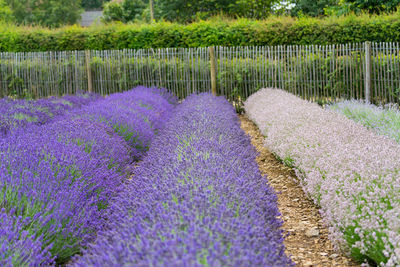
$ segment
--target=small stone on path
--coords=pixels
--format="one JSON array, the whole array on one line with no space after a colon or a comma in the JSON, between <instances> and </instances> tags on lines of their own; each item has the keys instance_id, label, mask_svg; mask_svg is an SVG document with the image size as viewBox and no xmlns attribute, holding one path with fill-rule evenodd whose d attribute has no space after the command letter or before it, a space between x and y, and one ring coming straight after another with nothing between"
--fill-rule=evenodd
<instances>
[{"instance_id":1,"label":"small stone on path","mask_svg":"<svg viewBox=\"0 0 400 267\"><path fill-rule=\"evenodd\" d=\"M307 237L315 237L319 235L319 230L315 228L310 228L312 229L308 229L305 234L306 234Z\"/></svg>"}]
</instances>

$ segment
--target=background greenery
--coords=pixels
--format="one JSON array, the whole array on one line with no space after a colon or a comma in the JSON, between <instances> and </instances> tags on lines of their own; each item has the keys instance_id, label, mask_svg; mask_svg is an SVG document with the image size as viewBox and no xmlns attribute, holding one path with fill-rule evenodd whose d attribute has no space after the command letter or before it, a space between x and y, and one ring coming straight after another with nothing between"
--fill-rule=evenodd
<instances>
[{"instance_id":1,"label":"background greenery","mask_svg":"<svg viewBox=\"0 0 400 267\"><path fill-rule=\"evenodd\" d=\"M351 14L383 14L396 11L400 3L400 0L152 0L154 17L155 21L162 21L177 22L185 24L201 20L206 20L216 16L221 16L232 19L243 18L266 20L270 15L289 15L295 17L309 17L338 16ZM54 28L64 25L71 25L79 22L80 14L85 10L100 10L104 8L103 22L107 23L117 21L125 23L130 22L150 22L150 0L29 0L0 0L0 21L11 24L22 25L39 25Z\"/></svg>"},{"instance_id":2,"label":"background greenery","mask_svg":"<svg viewBox=\"0 0 400 267\"><path fill-rule=\"evenodd\" d=\"M88 49L99 50L134 48L186 47L223 46L249 46L282 45L329 44L342 44L368 41L383 42L398 42L400 38L400 16L397 12L391 15L369 16L369 15L321 18L271 17L267 20L251 20L247 19L229 20L217 19L192 23L187 25L165 22L150 24L115 24L85 28L74 26L70 26L52 30L39 27L19 27L8 25L0 26L0 51L41 51L84 50Z\"/></svg>"}]
</instances>

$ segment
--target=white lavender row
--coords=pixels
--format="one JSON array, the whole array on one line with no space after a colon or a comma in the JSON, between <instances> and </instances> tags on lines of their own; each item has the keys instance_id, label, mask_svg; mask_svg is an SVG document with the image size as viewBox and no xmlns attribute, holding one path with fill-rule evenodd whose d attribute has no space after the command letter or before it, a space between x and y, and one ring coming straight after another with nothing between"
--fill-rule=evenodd
<instances>
[{"instance_id":1,"label":"white lavender row","mask_svg":"<svg viewBox=\"0 0 400 267\"><path fill-rule=\"evenodd\" d=\"M249 139L241 129L237 116L232 106L223 98L218 98L208 94L189 96L177 109L173 116L153 142L148 154L134 171L135 175L126 185L123 192L112 204L108 219L110 223L109 229L99 234L96 242L83 252L83 256L76 258L73 265L78 266L273 266L289 266L293 263L285 256L282 234L276 195L266 179L260 174L256 160L256 152Z\"/></svg>"},{"instance_id":2,"label":"white lavender row","mask_svg":"<svg viewBox=\"0 0 400 267\"><path fill-rule=\"evenodd\" d=\"M336 103L332 105L327 106L327 109L339 112L351 119L363 125L380 134L390 137L394 139L399 143L400 141L400 112L398 106L388 106L384 107L366 103L361 101L353 100L347 100L342 102Z\"/></svg>"},{"instance_id":3,"label":"white lavender row","mask_svg":"<svg viewBox=\"0 0 400 267\"><path fill-rule=\"evenodd\" d=\"M336 244L360 261L368 260L384 266L399 266L400 260L400 146L393 140L375 133L336 112L325 110L316 104L308 102L281 90L273 89L262 89L250 97L245 104L246 113L258 126L265 137L265 145L288 165L294 167L304 190L310 195L321 208L322 215L330 226L330 235Z\"/></svg>"}]
</instances>

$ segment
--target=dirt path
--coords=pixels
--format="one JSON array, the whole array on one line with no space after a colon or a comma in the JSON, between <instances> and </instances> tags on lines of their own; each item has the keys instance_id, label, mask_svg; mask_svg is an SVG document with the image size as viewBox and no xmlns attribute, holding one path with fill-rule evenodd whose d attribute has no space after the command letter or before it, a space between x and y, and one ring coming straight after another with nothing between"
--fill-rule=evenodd
<instances>
[{"instance_id":1,"label":"dirt path","mask_svg":"<svg viewBox=\"0 0 400 267\"><path fill-rule=\"evenodd\" d=\"M263 137L255 124L244 115L240 115L242 129L252 138L252 143L260 153L257 159L261 172L267 175L271 185L277 192L281 192L278 196L278 206L284 221L283 229L290 235L285 239L285 245L288 253L297 266L361 266L339 252L335 251L331 242L328 238L328 230L322 223L321 217L316 206L304 193L299 185L294 181L295 175L291 169L278 162L271 152L266 149L263 145Z\"/></svg>"}]
</instances>

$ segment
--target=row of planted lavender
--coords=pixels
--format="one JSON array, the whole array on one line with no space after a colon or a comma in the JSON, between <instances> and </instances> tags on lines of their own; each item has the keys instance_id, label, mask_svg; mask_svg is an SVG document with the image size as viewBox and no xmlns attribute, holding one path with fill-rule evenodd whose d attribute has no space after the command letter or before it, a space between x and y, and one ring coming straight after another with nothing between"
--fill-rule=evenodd
<instances>
[{"instance_id":1,"label":"row of planted lavender","mask_svg":"<svg viewBox=\"0 0 400 267\"><path fill-rule=\"evenodd\" d=\"M31 266L63 264L90 242L94 240L97 232L104 227L110 199L118 194L132 162L142 157L148 149L151 141L160 129L176 104L176 99L163 90L140 87L130 91L111 95L105 98L95 97L67 97L60 99L50 99L27 103L23 101L13 105L9 99L2 102L11 105L11 110L5 109L10 119L1 120L8 122L7 133L0 140L0 266Z\"/></svg>"},{"instance_id":2,"label":"row of planted lavender","mask_svg":"<svg viewBox=\"0 0 400 267\"><path fill-rule=\"evenodd\" d=\"M370 103L367 103L363 101L350 100L346 100L341 102L335 103L326 107L329 109L338 112L370 129L379 134L387 136L396 140L396 142L400 143L400 111L398 105L390 104L383 106L376 106Z\"/></svg>"},{"instance_id":3,"label":"row of planted lavender","mask_svg":"<svg viewBox=\"0 0 400 267\"><path fill-rule=\"evenodd\" d=\"M59 98L53 97L44 99L34 100L16 99L6 98L0 99L0 138L8 135L16 131L22 130L26 127L33 124L38 125L42 125L50 122L70 111L80 108L102 98L100 95L89 93L80 93L76 95L67 95Z\"/></svg>"},{"instance_id":4,"label":"row of planted lavender","mask_svg":"<svg viewBox=\"0 0 400 267\"><path fill-rule=\"evenodd\" d=\"M292 262L284 253L283 237L280 228L282 221L278 218L277 197L265 178L261 175L256 162L257 153L252 146L249 137L240 129L240 123L233 107L223 97L215 97L209 94L192 95L178 106L168 122L155 138L148 153L135 169L133 178L124 185L120 194L112 200L107 215L109 226L99 234L96 241L88 246L81 256L75 257L70 264L76 266L290 266Z\"/></svg>"},{"instance_id":5,"label":"row of planted lavender","mask_svg":"<svg viewBox=\"0 0 400 267\"><path fill-rule=\"evenodd\" d=\"M396 131L386 119L391 115L376 110L373 117L361 111L357 112L352 108L349 116L361 123L357 123L336 112L324 109L316 104L310 103L281 90L273 89L263 89L251 96L245 103L245 109L248 115L259 127L265 137L265 145L284 162L295 169L303 188L321 208L321 212L330 228L330 235L338 247L342 249L361 262L366 261L382 266L399 266L400 260L400 147L396 141ZM371 130L361 124L368 126Z\"/></svg>"}]
</instances>

